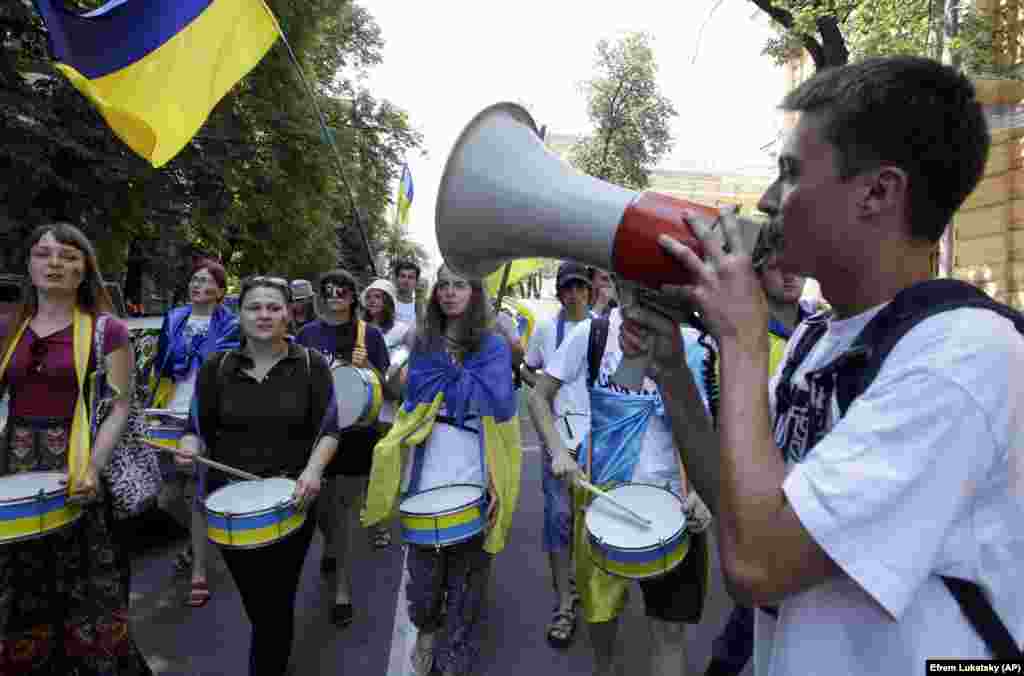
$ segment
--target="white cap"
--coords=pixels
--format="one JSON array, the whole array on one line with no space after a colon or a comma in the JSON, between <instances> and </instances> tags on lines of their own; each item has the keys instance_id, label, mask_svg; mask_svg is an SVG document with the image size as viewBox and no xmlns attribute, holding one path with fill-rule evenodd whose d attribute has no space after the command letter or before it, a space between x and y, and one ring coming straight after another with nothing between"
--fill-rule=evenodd
<instances>
[{"instance_id":1,"label":"white cap","mask_svg":"<svg viewBox=\"0 0 1024 676\"><path fill-rule=\"evenodd\" d=\"M364 289L361 295L361 305L365 308L367 304L367 296L369 291L373 289L381 290L382 291L391 297L393 305L397 308L397 298L395 289L393 285L390 281L381 278L376 280Z\"/></svg>"}]
</instances>

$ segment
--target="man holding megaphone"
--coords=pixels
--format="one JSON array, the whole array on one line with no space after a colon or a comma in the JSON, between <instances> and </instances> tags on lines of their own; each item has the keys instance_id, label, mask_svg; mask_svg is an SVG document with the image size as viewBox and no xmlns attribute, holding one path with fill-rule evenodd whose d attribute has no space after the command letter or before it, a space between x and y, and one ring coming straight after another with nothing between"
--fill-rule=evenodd
<instances>
[{"instance_id":1,"label":"man holding megaphone","mask_svg":"<svg viewBox=\"0 0 1024 676\"><path fill-rule=\"evenodd\" d=\"M717 539L728 588L736 600L773 612L757 612L755 671L758 676L792 674L909 674L935 657L1020 659L1024 620L1018 581L1024 577L1024 503L1021 499L1021 441L1024 437L1024 393L1019 376L1024 367L1024 318L953 280L930 280L930 256L946 225L982 176L991 136L971 82L953 69L922 57L870 59L820 72L788 95L781 107L800 116L779 157L780 174L759 203L783 237L778 261L782 269L817 279L835 314L814 316L797 327L778 371L769 383L768 305L733 214L723 214L724 243L713 236L710 219L693 211L684 215L703 247L704 259L670 236L658 241L692 283L662 290L696 305L719 346L722 364L720 428L712 431L683 359L676 325L642 306L625 309L621 343L625 354L648 354L692 482L714 507Z\"/></svg>"}]
</instances>

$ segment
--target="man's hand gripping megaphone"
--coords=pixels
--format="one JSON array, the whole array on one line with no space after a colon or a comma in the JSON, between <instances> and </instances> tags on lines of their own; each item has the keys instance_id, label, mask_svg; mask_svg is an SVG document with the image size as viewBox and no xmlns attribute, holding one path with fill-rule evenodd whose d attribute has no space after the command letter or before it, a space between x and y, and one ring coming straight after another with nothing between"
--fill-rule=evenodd
<instances>
[{"instance_id":1,"label":"man's hand gripping megaphone","mask_svg":"<svg viewBox=\"0 0 1024 676\"><path fill-rule=\"evenodd\" d=\"M718 219L711 219L696 210L684 209L683 217L704 247L705 259L701 259L690 248L668 235L659 236L658 243L688 274L694 282L684 285L663 285L657 292L629 284L623 289L623 322L620 339L624 357L619 370L611 379L621 386L638 391L644 375L656 377L659 372L682 366L685 362L679 324L693 319L693 309L697 312L700 321L722 349L727 345L749 350L766 350L770 344L767 337L768 307L751 255L756 238L744 237L744 233L756 232L758 228L752 221L740 218L734 207L722 207Z\"/></svg>"}]
</instances>

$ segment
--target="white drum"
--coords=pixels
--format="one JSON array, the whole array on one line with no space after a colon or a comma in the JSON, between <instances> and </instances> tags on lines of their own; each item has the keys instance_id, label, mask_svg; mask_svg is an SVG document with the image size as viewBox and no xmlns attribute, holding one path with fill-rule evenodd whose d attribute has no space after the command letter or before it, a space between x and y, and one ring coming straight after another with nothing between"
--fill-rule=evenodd
<instances>
[{"instance_id":1,"label":"white drum","mask_svg":"<svg viewBox=\"0 0 1024 676\"><path fill-rule=\"evenodd\" d=\"M467 540L484 531L486 519L484 487L473 484L452 484L434 488L409 496L402 500L399 507L403 538L406 543L422 546L445 547Z\"/></svg>"},{"instance_id":2,"label":"white drum","mask_svg":"<svg viewBox=\"0 0 1024 676\"><path fill-rule=\"evenodd\" d=\"M613 575L633 579L642 579L660 576L675 568L684 558L689 548L684 505L680 498L667 489L648 484L628 483L606 491L609 496L652 521L648 527L614 504L597 496L586 510L585 523L592 559L600 568Z\"/></svg>"},{"instance_id":3,"label":"white drum","mask_svg":"<svg viewBox=\"0 0 1024 676\"><path fill-rule=\"evenodd\" d=\"M7 543L38 538L60 530L72 524L81 517L82 509L80 505L67 503L66 473L44 471L11 474L0 477L0 543Z\"/></svg>"},{"instance_id":4,"label":"white drum","mask_svg":"<svg viewBox=\"0 0 1024 676\"><path fill-rule=\"evenodd\" d=\"M306 512L298 510L293 499L297 482L286 478L272 478L255 481L246 481L229 484L211 493L205 501L208 535L211 541L224 547L242 549L262 547L275 543L301 527L306 519Z\"/></svg>"},{"instance_id":5,"label":"white drum","mask_svg":"<svg viewBox=\"0 0 1024 676\"><path fill-rule=\"evenodd\" d=\"M348 366L334 368L332 374L335 398L337 403L338 423L341 430L355 425L369 425L376 422L383 402L383 388L377 373L371 369Z\"/></svg>"}]
</instances>

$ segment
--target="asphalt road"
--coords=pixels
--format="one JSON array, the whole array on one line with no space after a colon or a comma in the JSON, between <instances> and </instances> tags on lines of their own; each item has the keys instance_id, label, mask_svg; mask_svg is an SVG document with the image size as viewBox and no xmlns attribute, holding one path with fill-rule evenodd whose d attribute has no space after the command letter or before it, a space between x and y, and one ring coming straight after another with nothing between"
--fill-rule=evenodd
<instances>
[{"instance_id":1,"label":"asphalt road","mask_svg":"<svg viewBox=\"0 0 1024 676\"><path fill-rule=\"evenodd\" d=\"M485 625L480 676L521 676L525 674L590 674L592 666L586 628L581 622L574 644L564 652L555 651L543 640L553 601L546 557L540 549L543 507L537 437L523 405L521 409L524 455L521 495L507 549L495 558ZM133 578L133 628L136 640L155 673L168 676L246 674L250 628L233 583L214 547L210 579L212 599L203 609L186 607L187 578L173 577L172 560L184 543L180 540L150 551L136 560ZM386 550L373 550L366 537L357 537L352 566L355 622L341 631L328 622L332 593L319 572L321 544L317 534L300 582L292 674L404 676L405 671L389 669L395 626L395 614L402 571L402 552L395 528L395 543ZM722 586L716 550L713 546L711 584L703 621L687 630L689 674L702 674L710 656L711 642L724 624L732 606ZM631 596L620 633L630 674L646 672L650 638L638 588ZM537 303L540 317L552 311L552 303ZM404 654L395 654L392 664L406 664Z\"/></svg>"}]
</instances>

